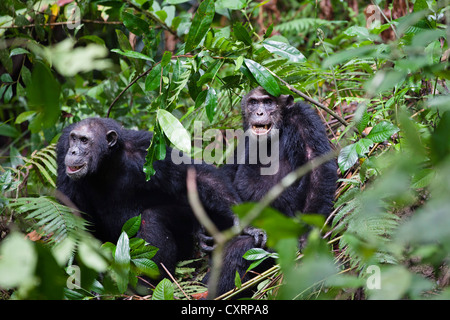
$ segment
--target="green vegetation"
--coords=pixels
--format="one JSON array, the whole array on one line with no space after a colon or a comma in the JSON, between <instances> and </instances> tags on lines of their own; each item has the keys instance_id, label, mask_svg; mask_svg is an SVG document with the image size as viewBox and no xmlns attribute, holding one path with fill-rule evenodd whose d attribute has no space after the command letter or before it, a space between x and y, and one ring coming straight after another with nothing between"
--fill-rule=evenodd
<instances>
[{"instance_id":1,"label":"green vegetation","mask_svg":"<svg viewBox=\"0 0 450 320\"><path fill-rule=\"evenodd\" d=\"M117 244L102 244L88 233L82 214L57 202L55 193L56 165L54 144L64 126L90 116L108 116L122 122L125 127L154 131L144 170L150 180L154 173L153 162L166 156L164 145L171 145L200 157L202 152L191 147L194 121L203 121L203 129L241 128L239 99L253 86L260 85L273 95L288 94L308 100L321 114L332 142L339 154L340 177L334 210L328 221L314 215L298 215L297 219L288 219L269 208L264 208L252 223L266 230L275 253L256 250L247 253L245 258L257 262L274 255L278 264L246 285L236 278L237 287L255 286L255 299L450 299L448 260L450 251L450 128L449 62L450 1L419 0L402 2L403 6L387 1L321 1L329 7L320 7L318 1L277 0L275 9L264 2L245 0L204 0L200 3L184 0L86 0L76 1L31 0L27 1L7 0L0 2L0 292L3 299L120 299L133 297L138 275L153 276L157 267L151 260L157 249L134 237L140 225L140 217L128 221ZM198 282L204 274L205 260L181 262L174 279L161 281L147 299L185 299L207 290ZM242 204L234 209L243 220L256 205ZM310 228L306 247L298 253L297 238Z\"/></svg>"}]
</instances>

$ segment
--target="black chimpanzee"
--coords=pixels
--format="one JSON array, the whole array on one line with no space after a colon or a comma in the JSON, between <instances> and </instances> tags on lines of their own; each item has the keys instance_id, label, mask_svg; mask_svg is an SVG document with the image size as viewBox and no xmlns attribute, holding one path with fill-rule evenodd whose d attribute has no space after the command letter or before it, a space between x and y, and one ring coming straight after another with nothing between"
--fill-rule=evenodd
<instances>
[{"instance_id":1,"label":"black chimpanzee","mask_svg":"<svg viewBox=\"0 0 450 320\"><path fill-rule=\"evenodd\" d=\"M160 249L153 259L158 265L162 261L170 273L174 271L176 262L187 257L193 252L195 237L200 227L189 206L186 190L186 177L188 164L174 165L169 156L164 160L154 162L156 173L148 182L142 169L152 136L150 132L123 129L114 119L90 118L71 125L64 129L57 145L58 178L57 183L58 190L64 194L83 212L87 214L94 227L94 233L100 240L116 242L120 235L122 226L129 218L142 214L142 223L138 236ZM214 167L204 164L197 164L196 167L199 196L212 221L222 230L231 227L234 222L234 217L230 209L230 205L238 203L239 196ZM172 154L169 147L167 155Z\"/></svg>"},{"instance_id":2,"label":"black chimpanzee","mask_svg":"<svg viewBox=\"0 0 450 320\"><path fill-rule=\"evenodd\" d=\"M244 201L258 201L277 183L290 172L303 165L313 159L331 151L331 147L323 124L316 112L308 105L300 102L294 103L293 96L283 94L279 98L269 95L263 88L259 87L249 92L242 100L241 104L244 130L246 131L245 152L242 158L235 152L234 163L225 165L222 169L231 180L240 197ZM337 168L336 161L332 160L318 167L285 190L271 205L285 215L292 217L298 212L307 213L316 213L328 216L332 207L337 178ZM217 290L219 294L223 293L233 288L236 269L242 277L249 265L242 257L245 252L255 246L254 239L245 235L240 235L230 242L225 252L223 271ZM271 146L265 150L272 150L270 155L271 161L278 161L274 171L261 175L263 169L274 165L261 160L261 154L255 155L251 152L261 152L261 147L251 149L256 140L266 142ZM278 148L272 148L275 142Z\"/></svg>"}]
</instances>

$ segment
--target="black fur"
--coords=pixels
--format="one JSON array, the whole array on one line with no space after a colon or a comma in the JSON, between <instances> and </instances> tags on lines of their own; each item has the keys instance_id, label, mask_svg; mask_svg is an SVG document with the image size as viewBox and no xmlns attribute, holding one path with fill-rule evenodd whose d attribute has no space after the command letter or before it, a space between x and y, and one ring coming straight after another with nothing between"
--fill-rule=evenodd
<instances>
[{"instance_id":1,"label":"black fur","mask_svg":"<svg viewBox=\"0 0 450 320\"><path fill-rule=\"evenodd\" d=\"M231 180L243 201L258 201L277 183L290 172L303 165L313 158L321 156L331 151L330 143L327 137L324 125L314 109L304 103L294 103L292 96L281 96L277 98L269 95L260 87L255 89L242 99L243 125L246 130L251 128L252 124L271 124L273 129L279 129L279 168L277 173L273 175L261 175L260 169L265 166L260 163L254 164L248 164L249 152L248 144L246 145L245 158L247 163L241 164L236 163L223 166L222 170ZM288 216L293 217L297 212L308 213L316 213L328 216L332 208L337 178L337 168L336 161L332 160L315 169L285 190L272 204L273 207ZM234 280L236 269L242 276L250 264L241 257L247 250L255 246L254 239L248 236L241 236L229 245L225 254L225 263L218 289L218 295L234 288ZM249 109L249 101L254 104L260 103L259 110L252 113ZM242 281L248 280L249 274ZM278 105L275 110L272 105ZM254 138L250 132L250 139ZM235 154L235 161L239 158ZM270 105L269 109L264 107Z\"/></svg>"},{"instance_id":2,"label":"black fur","mask_svg":"<svg viewBox=\"0 0 450 320\"><path fill-rule=\"evenodd\" d=\"M145 158L152 136L150 132L123 129L114 119L90 118L69 126L64 129L57 146L57 155L58 171L57 188L71 200L82 212L86 213L93 226L95 236L103 241L116 242L121 233L121 229L125 221L142 213L142 224L138 236L160 249L153 259L158 265L161 261L170 272L174 271L176 262L189 256L193 252L195 237L200 227L189 206L186 189L187 164L176 165L170 160L171 148L167 149L166 160L154 162L156 174L147 182L143 170ZM229 206L238 202L238 196L231 186L224 181L214 167L204 164L195 165L200 199L210 217L220 230L227 229L233 225L233 216ZM66 172L66 162L73 162L72 156L77 156L78 165L88 159L88 172L75 180L71 179ZM75 139L71 131L77 132L81 129L93 136L93 140L85 144L85 154L79 154L76 147L70 148L69 139ZM117 134L108 136L109 131Z\"/></svg>"}]
</instances>

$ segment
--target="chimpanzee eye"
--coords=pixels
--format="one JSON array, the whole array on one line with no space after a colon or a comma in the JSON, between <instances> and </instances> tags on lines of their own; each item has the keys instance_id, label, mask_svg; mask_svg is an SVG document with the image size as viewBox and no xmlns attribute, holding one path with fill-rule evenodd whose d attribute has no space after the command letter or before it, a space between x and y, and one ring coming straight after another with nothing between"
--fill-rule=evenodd
<instances>
[{"instance_id":1,"label":"chimpanzee eye","mask_svg":"<svg viewBox=\"0 0 450 320\"><path fill-rule=\"evenodd\" d=\"M81 136L80 141L85 144L88 142L88 138L86 137L82 137Z\"/></svg>"}]
</instances>

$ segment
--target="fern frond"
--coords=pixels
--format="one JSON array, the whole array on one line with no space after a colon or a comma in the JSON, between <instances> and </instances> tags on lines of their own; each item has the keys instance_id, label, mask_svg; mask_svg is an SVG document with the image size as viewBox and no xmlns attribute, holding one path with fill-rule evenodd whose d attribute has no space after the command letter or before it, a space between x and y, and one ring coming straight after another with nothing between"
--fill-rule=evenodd
<instances>
[{"instance_id":1,"label":"fern frond","mask_svg":"<svg viewBox=\"0 0 450 320\"><path fill-rule=\"evenodd\" d=\"M21 214L28 214L24 217L28 220L35 220L34 228L38 229L47 235L51 235L51 241L56 243L60 242L69 236L75 237L79 231L86 231L87 223L85 220L73 214L73 209L59 203L51 197L42 196L37 198L29 197L19 198L11 201L7 206Z\"/></svg>"},{"instance_id":2,"label":"fern frond","mask_svg":"<svg viewBox=\"0 0 450 320\"><path fill-rule=\"evenodd\" d=\"M301 18L297 19L282 23L275 27L276 30L280 32L287 32L294 31L298 33L303 33L308 31L316 29L321 26L326 25L330 25L338 23L343 23L346 21L331 21L315 18Z\"/></svg>"},{"instance_id":3,"label":"fern frond","mask_svg":"<svg viewBox=\"0 0 450 320\"><path fill-rule=\"evenodd\" d=\"M178 99L178 97L182 90L186 87L189 80L191 74L191 70L190 65L186 64L184 65L183 65L181 70L178 70L178 73L174 71L174 79L172 79L172 81L170 91L170 97L168 97L167 101L167 105L171 104Z\"/></svg>"},{"instance_id":4,"label":"fern frond","mask_svg":"<svg viewBox=\"0 0 450 320\"><path fill-rule=\"evenodd\" d=\"M56 145L52 144L47 147L35 152L28 158L24 158L25 166L30 165L37 169L37 170L41 175L52 187L56 188L55 179L57 175L56 149Z\"/></svg>"}]
</instances>

